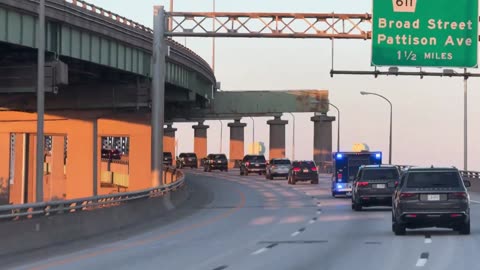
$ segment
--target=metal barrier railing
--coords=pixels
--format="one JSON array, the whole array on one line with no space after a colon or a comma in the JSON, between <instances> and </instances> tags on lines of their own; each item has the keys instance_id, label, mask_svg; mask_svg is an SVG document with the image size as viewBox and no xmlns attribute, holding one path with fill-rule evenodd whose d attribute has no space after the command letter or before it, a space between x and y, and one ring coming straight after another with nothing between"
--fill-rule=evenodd
<instances>
[{"instance_id":1,"label":"metal barrier railing","mask_svg":"<svg viewBox=\"0 0 480 270\"><path fill-rule=\"evenodd\" d=\"M100 208L116 206L130 201L161 196L169 192L175 191L184 185L185 177L182 171L173 168L166 168L165 171L171 173L171 178L173 182L165 186L136 191L104 195L61 201L53 201L37 203L32 203L0 206L0 221L17 220L21 219L72 213L80 211L92 210Z\"/></svg>"}]
</instances>

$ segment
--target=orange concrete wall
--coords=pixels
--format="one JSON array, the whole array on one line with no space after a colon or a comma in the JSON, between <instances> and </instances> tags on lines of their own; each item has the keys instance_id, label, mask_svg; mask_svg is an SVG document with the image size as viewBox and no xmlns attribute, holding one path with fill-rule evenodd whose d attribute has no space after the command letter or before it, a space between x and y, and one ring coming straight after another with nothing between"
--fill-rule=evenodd
<instances>
[{"instance_id":1,"label":"orange concrete wall","mask_svg":"<svg viewBox=\"0 0 480 270\"><path fill-rule=\"evenodd\" d=\"M169 136L164 136L163 138L163 142L164 152L168 152L172 153L172 156L175 160L176 155L177 155L175 151L175 137ZM175 162L174 163L175 165Z\"/></svg>"},{"instance_id":2,"label":"orange concrete wall","mask_svg":"<svg viewBox=\"0 0 480 270\"><path fill-rule=\"evenodd\" d=\"M10 133L0 133L0 197L8 197L9 184L10 152ZM1 203L7 203L2 201Z\"/></svg>"},{"instance_id":3,"label":"orange concrete wall","mask_svg":"<svg viewBox=\"0 0 480 270\"><path fill-rule=\"evenodd\" d=\"M207 138L201 137L195 137L194 140L194 151L199 159L205 158L207 155Z\"/></svg>"}]
</instances>

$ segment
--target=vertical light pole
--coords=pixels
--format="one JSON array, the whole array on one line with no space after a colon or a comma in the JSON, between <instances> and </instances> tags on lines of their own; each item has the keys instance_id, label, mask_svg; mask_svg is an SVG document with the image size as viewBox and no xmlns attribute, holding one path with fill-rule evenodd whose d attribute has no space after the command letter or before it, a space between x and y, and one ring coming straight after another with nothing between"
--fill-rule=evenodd
<instances>
[{"instance_id":1,"label":"vertical light pole","mask_svg":"<svg viewBox=\"0 0 480 270\"><path fill-rule=\"evenodd\" d=\"M389 103L390 107L390 125L389 144L389 164L392 164L392 129L393 111L393 107L391 102L385 97L379 94L370 92L362 91L359 93L362 95L374 95L379 97L383 99Z\"/></svg>"},{"instance_id":2,"label":"vertical light pole","mask_svg":"<svg viewBox=\"0 0 480 270\"><path fill-rule=\"evenodd\" d=\"M45 72L44 68L45 66L45 0L40 0L39 5L39 27L37 39L38 41L37 85L37 128L36 161L36 202L43 202L43 191L44 157L44 118L45 86L44 82Z\"/></svg>"},{"instance_id":3,"label":"vertical light pole","mask_svg":"<svg viewBox=\"0 0 480 270\"><path fill-rule=\"evenodd\" d=\"M464 78L464 170L467 171L468 169L468 119L468 83L467 85L468 80L468 76L465 75ZM466 75L466 69L465 67L464 72Z\"/></svg>"},{"instance_id":4,"label":"vertical light pole","mask_svg":"<svg viewBox=\"0 0 480 270\"><path fill-rule=\"evenodd\" d=\"M292 161L295 160L295 117L293 113L289 112L290 116L291 115L293 119L292 125L293 123L292 130Z\"/></svg>"},{"instance_id":5,"label":"vertical light pole","mask_svg":"<svg viewBox=\"0 0 480 270\"><path fill-rule=\"evenodd\" d=\"M252 155L255 150L255 123L254 118L250 116L250 117L252 121Z\"/></svg>"},{"instance_id":6,"label":"vertical light pole","mask_svg":"<svg viewBox=\"0 0 480 270\"><path fill-rule=\"evenodd\" d=\"M171 31L173 30L173 19L171 16L169 19L169 28L168 26L170 32ZM172 13L174 9L174 0L170 0L170 6L169 4L170 9L170 13Z\"/></svg>"},{"instance_id":7,"label":"vertical light pole","mask_svg":"<svg viewBox=\"0 0 480 270\"><path fill-rule=\"evenodd\" d=\"M212 68L214 75L215 73L215 60L216 42L215 37L212 37ZM216 28L216 17L214 16L213 20L212 31L215 32ZM213 13L217 12L216 11L216 0L213 0Z\"/></svg>"},{"instance_id":8,"label":"vertical light pole","mask_svg":"<svg viewBox=\"0 0 480 270\"><path fill-rule=\"evenodd\" d=\"M337 119L338 117L337 122L337 152L340 152L340 112L339 108L335 105L331 103L328 104L337 110Z\"/></svg>"},{"instance_id":9,"label":"vertical light pole","mask_svg":"<svg viewBox=\"0 0 480 270\"><path fill-rule=\"evenodd\" d=\"M220 145L219 150L220 148L220 153L222 153L223 136L223 124L222 120L219 119L218 121L220 122Z\"/></svg>"},{"instance_id":10,"label":"vertical light pole","mask_svg":"<svg viewBox=\"0 0 480 270\"><path fill-rule=\"evenodd\" d=\"M152 62L153 62L152 87L152 114L151 118L152 134L152 148L151 152L153 164L152 183L153 186L163 186L163 181L162 173L163 169L163 160L164 110L165 82L165 72L166 64L165 59L166 55L166 45L164 32L166 27L165 12L163 6L154 6L154 36Z\"/></svg>"}]
</instances>

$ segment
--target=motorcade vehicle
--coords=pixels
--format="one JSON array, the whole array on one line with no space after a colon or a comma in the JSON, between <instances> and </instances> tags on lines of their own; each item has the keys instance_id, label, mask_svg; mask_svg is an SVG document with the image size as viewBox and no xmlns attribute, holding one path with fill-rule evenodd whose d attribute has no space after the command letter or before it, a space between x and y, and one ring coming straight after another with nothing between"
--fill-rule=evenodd
<instances>
[{"instance_id":1,"label":"motorcade vehicle","mask_svg":"<svg viewBox=\"0 0 480 270\"><path fill-rule=\"evenodd\" d=\"M398 166L388 165L366 165L364 166L360 166L358 173L353 182L352 193L352 209L356 211L361 211L363 207L378 206L392 206L392 196L400 179Z\"/></svg>"},{"instance_id":2,"label":"motorcade vehicle","mask_svg":"<svg viewBox=\"0 0 480 270\"><path fill-rule=\"evenodd\" d=\"M276 177L283 177L288 180L289 169L290 171L291 166L291 162L289 159L283 158L275 158L270 160L267 164L266 169L266 179L268 179L272 180Z\"/></svg>"},{"instance_id":3,"label":"motorcade vehicle","mask_svg":"<svg viewBox=\"0 0 480 270\"><path fill-rule=\"evenodd\" d=\"M404 235L407 229L427 228L431 227L446 228L450 228L462 234L470 234L470 198L466 188L472 184L467 180L463 180L459 172L456 168L441 168L433 167L417 167L409 168L407 172L401 177L400 182L393 196L392 219L392 231L397 235Z\"/></svg>"},{"instance_id":4,"label":"motorcade vehicle","mask_svg":"<svg viewBox=\"0 0 480 270\"><path fill-rule=\"evenodd\" d=\"M243 175L248 176L250 172L251 173L256 173L260 175L265 174L266 174L266 164L267 162L264 155L245 155L241 162L240 167L240 175L243 176Z\"/></svg>"},{"instance_id":5,"label":"motorcade vehicle","mask_svg":"<svg viewBox=\"0 0 480 270\"><path fill-rule=\"evenodd\" d=\"M311 184L319 184L319 176L318 172L317 167L314 161L310 160L305 161L293 161L288 177L288 184L294 185L300 181L310 181Z\"/></svg>"},{"instance_id":6,"label":"motorcade vehicle","mask_svg":"<svg viewBox=\"0 0 480 270\"><path fill-rule=\"evenodd\" d=\"M176 164L178 168L190 167L191 168L198 168L198 161L196 153L180 153L177 159L177 160Z\"/></svg>"},{"instance_id":7,"label":"motorcade vehicle","mask_svg":"<svg viewBox=\"0 0 480 270\"><path fill-rule=\"evenodd\" d=\"M333 171L331 183L331 194L334 198L338 195L342 195L351 196L352 188L352 183L358 171L360 166L365 165L378 165L382 164L382 152L359 151L361 152L341 152L333 153Z\"/></svg>"},{"instance_id":8,"label":"motorcade vehicle","mask_svg":"<svg viewBox=\"0 0 480 270\"><path fill-rule=\"evenodd\" d=\"M213 170L228 171L228 160L225 154L209 154L206 158L204 162L204 171L206 172L210 172Z\"/></svg>"}]
</instances>

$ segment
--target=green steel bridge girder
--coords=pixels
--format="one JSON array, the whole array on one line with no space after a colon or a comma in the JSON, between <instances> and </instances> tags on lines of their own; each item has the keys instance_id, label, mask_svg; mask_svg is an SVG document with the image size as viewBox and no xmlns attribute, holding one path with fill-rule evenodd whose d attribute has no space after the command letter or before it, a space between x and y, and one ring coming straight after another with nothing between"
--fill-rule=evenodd
<instances>
[{"instance_id":1,"label":"green steel bridge girder","mask_svg":"<svg viewBox=\"0 0 480 270\"><path fill-rule=\"evenodd\" d=\"M177 122L201 120L228 119L233 119L251 116L280 116L284 113L289 112L295 113L310 112L325 114L329 111L329 94L328 90L287 90L283 91L223 91L217 92L210 108L190 110L184 118L173 119Z\"/></svg>"},{"instance_id":2,"label":"green steel bridge girder","mask_svg":"<svg viewBox=\"0 0 480 270\"><path fill-rule=\"evenodd\" d=\"M151 52L142 49L137 47L130 46L122 42L59 22L47 20L46 35L46 48L48 52L61 56L68 57L81 60L147 77L151 77ZM18 11L0 6L0 42L8 43L22 46L34 49L37 48L36 34L38 30L38 20L35 16L18 12ZM198 76L196 71L167 58L166 69L166 82L173 85L196 92L200 96L210 95L212 91L212 83L202 76Z\"/></svg>"}]
</instances>

